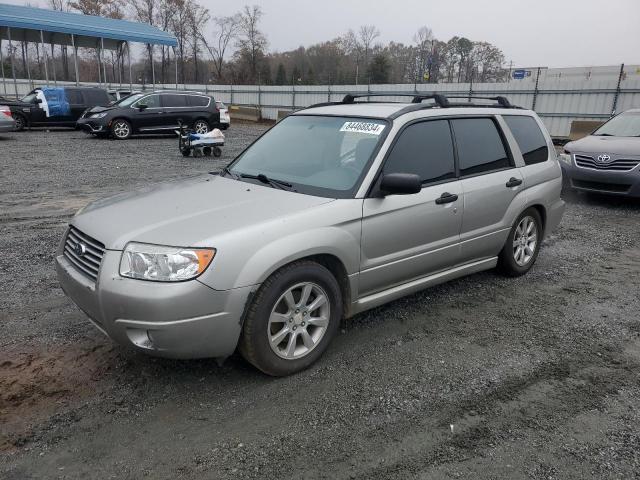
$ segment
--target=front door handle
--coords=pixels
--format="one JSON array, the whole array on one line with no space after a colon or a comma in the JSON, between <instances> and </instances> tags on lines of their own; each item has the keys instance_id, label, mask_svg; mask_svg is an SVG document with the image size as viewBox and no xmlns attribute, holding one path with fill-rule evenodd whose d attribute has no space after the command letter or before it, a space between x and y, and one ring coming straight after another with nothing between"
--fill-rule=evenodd
<instances>
[{"instance_id":1,"label":"front door handle","mask_svg":"<svg viewBox=\"0 0 640 480\"><path fill-rule=\"evenodd\" d=\"M436 204L444 204L454 202L458 199L458 195L445 192L438 198L435 201Z\"/></svg>"},{"instance_id":2,"label":"front door handle","mask_svg":"<svg viewBox=\"0 0 640 480\"><path fill-rule=\"evenodd\" d=\"M512 176L506 184L506 187L510 188L518 186L522 184L524 182L520 179L513 177Z\"/></svg>"}]
</instances>

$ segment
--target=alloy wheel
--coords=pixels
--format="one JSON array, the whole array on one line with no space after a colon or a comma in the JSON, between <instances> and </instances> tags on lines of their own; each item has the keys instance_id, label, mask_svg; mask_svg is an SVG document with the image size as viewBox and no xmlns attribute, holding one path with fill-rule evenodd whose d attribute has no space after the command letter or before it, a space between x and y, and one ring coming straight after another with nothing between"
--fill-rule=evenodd
<instances>
[{"instance_id":1,"label":"alloy wheel","mask_svg":"<svg viewBox=\"0 0 640 480\"><path fill-rule=\"evenodd\" d=\"M538 243L538 230L536 222L532 216L524 216L521 220L516 228L513 239L513 254L515 262L521 267L527 265L534 256Z\"/></svg>"},{"instance_id":2,"label":"alloy wheel","mask_svg":"<svg viewBox=\"0 0 640 480\"><path fill-rule=\"evenodd\" d=\"M124 139L128 137L130 133L130 129L129 125L125 122L121 121L116 121L113 127L113 133L116 137L120 139Z\"/></svg>"},{"instance_id":3,"label":"alloy wheel","mask_svg":"<svg viewBox=\"0 0 640 480\"><path fill-rule=\"evenodd\" d=\"M321 341L328 329L330 316L330 304L328 295L318 284L311 282L303 282L295 285L284 292L275 303L269 318L267 332L269 344L274 353L280 357L289 360L301 358L309 354Z\"/></svg>"},{"instance_id":4,"label":"alloy wheel","mask_svg":"<svg viewBox=\"0 0 640 480\"><path fill-rule=\"evenodd\" d=\"M209 127L207 123L203 121L197 121L194 126L194 129L195 133L199 134L203 134L208 133L209 129Z\"/></svg>"}]
</instances>

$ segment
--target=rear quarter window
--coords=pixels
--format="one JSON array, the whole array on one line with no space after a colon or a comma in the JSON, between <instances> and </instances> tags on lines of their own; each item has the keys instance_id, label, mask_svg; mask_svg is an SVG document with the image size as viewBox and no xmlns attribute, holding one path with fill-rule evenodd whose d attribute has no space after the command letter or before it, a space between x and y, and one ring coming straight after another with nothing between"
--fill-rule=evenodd
<instances>
[{"instance_id":1,"label":"rear quarter window","mask_svg":"<svg viewBox=\"0 0 640 480\"><path fill-rule=\"evenodd\" d=\"M516 116L506 115L502 117L514 136L523 156L526 165L530 165L546 161L549 157L549 152L546 140L538 124L535 119L529 116Z\"/></svg>"},{"instance_id":2,"label":"rear quarter window","mask_svg":"<svg viewBox=\"0 0 640 480\"><path fill-rule=\"evenodd\" d=\"M208 97L202 96L191 95L187 98L189 98L189 104L190 106L199 107L206 107L209 103L210 99Z\"/></svg>"}]
</instances>

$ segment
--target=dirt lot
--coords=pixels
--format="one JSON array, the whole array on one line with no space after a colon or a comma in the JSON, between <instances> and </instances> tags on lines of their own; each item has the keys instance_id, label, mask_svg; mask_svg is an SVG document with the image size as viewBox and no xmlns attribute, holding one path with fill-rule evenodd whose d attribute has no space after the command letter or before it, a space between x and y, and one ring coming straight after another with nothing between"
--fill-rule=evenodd
<instances>
[{"instance_id":1,"label":"dirt lot","mask_svg":"<svg viewBox=\"0 0 640 480\"><path fill-rule=\"evenodd\" d=\"M450 478L619 479L640 478L640 203L572 195L561 228L546 240L535 268L525 277L507 280L490 271L443 285L358 316L343 324L339 336L316 367L288 379L265 378L236 355L219 367L215 361L172 361L149 358L114 345L90 325L81 312L61 293L54 276L53 254L73 211L94 198L152 182L220 168L266 127L236 124L230 131L222 159L182 159L173 138L147 138L121 142L96 140L71 131L36 131L3 136L0 146L0 478L128 479L221 478L299 479L303 478L430 479Z\"/></svg>"}]
</instances>

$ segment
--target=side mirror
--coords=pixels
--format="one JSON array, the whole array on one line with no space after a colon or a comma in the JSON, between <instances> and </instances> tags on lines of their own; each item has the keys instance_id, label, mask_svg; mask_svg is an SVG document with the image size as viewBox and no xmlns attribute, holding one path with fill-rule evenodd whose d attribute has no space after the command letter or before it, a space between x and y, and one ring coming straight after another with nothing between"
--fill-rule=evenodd
<instances>
[{"instance_id":1,"label":"side mirror","mask_svg":"<svg viewBox=\"0 0 640 480\"><path fill-rule=\"evenodd\" d=\"M139 104L138 107L139 111L143 111L148 108L148 105L144 104Z\"/></svg>"},{"instance_id":2,"label":"side mirror","mask_svg":"<svg viewBox=\"0 0 640 480\"><path fill-rule=\"evenodd\" d=\"M35 98L33 102L35 104L40 104L42 103L42 99L40 98Z\"/></svg>"},{"instance_id":3,"label":"side mirror","mask_svg":"<svg viewBox=\"0 0 640 480\"><path fill-rule=\"evenodd\" d=\"M422 188L422 180L418 175L406 173L391 173L383 175L380 185L380 190L383 195L399 195L414 194L420 192Z\"/></svg>"}]
</instances>

